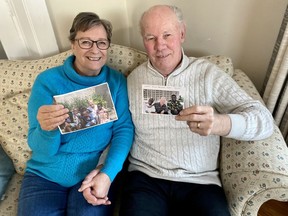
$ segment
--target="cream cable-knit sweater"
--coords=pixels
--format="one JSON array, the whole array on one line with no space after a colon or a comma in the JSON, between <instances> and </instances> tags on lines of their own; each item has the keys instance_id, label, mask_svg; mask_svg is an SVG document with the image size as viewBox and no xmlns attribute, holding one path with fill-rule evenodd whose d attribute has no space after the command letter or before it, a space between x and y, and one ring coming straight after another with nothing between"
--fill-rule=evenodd
<instances>
[{"instance_id":1,"label":"cream cable-knit sweater","mask_svg":"<svg viewBox=\"0 0 288 216\"><path fill-rule=\"evenodd\" d=\"M232 78L215 65L203 59L199 59L183 55L183 59L181 65L166 79L151 66L150 62L145 62L133 71L128 77L128 89L130 105L130 109L135 127L135 139L131 149L129 159L130 163L129 167L129 171L136 170L142 171L150 176L158 178L176 181L206 184L214 184L221 185L219 177L218 166L218 156L220 145L220 137L215 135L205 136L201 136L195 133L191 132L186 123L175 120L175 116L171 115L147 114L142 114L142 84L172 86L185 88L184 101L184 107L188 107L192 105L211 105L218 113L229 113L232 124L232 129L227 137L243 140L253 140L265 138L272 134L273 126L272 127L273 119L270 113L259 101L255 101L242 90Z\"/></svg>"}]
</instances>

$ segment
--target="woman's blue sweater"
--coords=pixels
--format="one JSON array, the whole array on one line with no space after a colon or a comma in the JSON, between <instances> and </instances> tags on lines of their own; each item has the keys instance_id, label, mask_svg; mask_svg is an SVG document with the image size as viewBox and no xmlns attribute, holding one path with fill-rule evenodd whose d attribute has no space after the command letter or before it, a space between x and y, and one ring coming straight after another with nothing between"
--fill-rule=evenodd
<instances>
[{"instance_id":1,"label":"woman's blue sweater","mask_svg":"<svg viewBox=\"0 0 288 216\"><path fill-rule=\"evenodd\" d=\"M112 182L120 170L128 154L133 141L134 129L129 110L126 79L123 74L112 69L105 65L98 76L92 77L79 75L73 68L73 63L76 56L71 56L66 59L63 65L49 69L39 74L34 83L28 104L29 125L28 140L28 144L32 151L32 158L28 161L26 170L54 182L66 187L70 187L83 180L90 171L96 168L100 155L107 146L111 144L102 172L106 173ZM40 106L53 104L53 96L63 94L74 91L101 84L107 82L111 91L111 95L118 116L118 120L97 126L71 133L61 134L59 130L48 131L42 130L36 117Z\"/></svg>"}]
</instances>

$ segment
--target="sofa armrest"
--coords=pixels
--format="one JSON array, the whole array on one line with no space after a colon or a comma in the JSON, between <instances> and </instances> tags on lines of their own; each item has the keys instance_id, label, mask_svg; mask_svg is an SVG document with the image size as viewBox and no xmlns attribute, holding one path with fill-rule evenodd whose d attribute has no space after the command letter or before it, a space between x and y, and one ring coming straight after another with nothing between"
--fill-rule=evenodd
<instances>
[{"instance_id":1,"label":"sofa armrest","mask_svg":"<svg viewBox=\"0 0 288 216\"><path fill-rule=\"evenodd\" d=\"M220 157L220 170L223 187L227 197L231 214L232 215L256 215L261 205L265 202L271 199L282 201L288 201L288 149L284 139L278 127L274 124L274 133L268 138L257 141L240 141L228 138L222 138L222 143ZM263 102L258 92L253 84L243 71L235 69L233 77L239 85L249 93L253 98L257 98Z\"/></svg>"}]
</instances>

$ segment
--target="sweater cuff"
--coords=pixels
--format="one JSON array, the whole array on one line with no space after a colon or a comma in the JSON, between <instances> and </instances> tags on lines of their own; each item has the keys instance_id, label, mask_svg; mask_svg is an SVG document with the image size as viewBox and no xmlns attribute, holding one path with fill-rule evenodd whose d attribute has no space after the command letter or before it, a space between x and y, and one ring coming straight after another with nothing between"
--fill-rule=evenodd
<instances>
[{"instance_id":1,"label":"sweater cuff","mask_svg":"<svg viewBox=\"0 0 288 216\"><path fill-rule=\"evenodd\" d=\"M50 137L49 138L56 136L59 132L60 134L60 132L59 128L53 129L55 130L47 131L42 129L40 125L38 125L38 129L40 133L41 134L46 137Z\"/></svg>"},{"instance_id":2,"label":"sweater cuff","mask_svg":"<svg viewBox=\"0 0 288 216\"><path fill-rule=\"evenodd\" d=\"M105 173L106 174L107 174L110 179L111 182L113 182L115 178L118 173L113 170L114 169L110 169L106 167L105 168L105 164L104 166L101 170L101 172Z\"/></svg>"},{"instance_id":3,"label":"sweater cuff","mask_svg":"<svg viewBox=\"0 0 288 216\"><path fill-rule=\"evenodd\" d=\"M244 133L245 133L246 127L246 123L245 119L242 115L236 114L228 114L231 120L231 129L228 135L224 137L233 138L241 138Z\"/></svg>"}]
</instances>

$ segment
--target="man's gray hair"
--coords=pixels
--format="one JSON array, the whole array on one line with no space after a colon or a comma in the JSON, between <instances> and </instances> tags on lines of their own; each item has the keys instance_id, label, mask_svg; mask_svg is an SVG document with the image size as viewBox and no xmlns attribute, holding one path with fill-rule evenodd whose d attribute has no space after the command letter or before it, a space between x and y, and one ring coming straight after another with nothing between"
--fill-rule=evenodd
<instances>
[{"instance_id":1,"label":"man's gray hair","mask_svg":"<svg viewBox=\"0 0 288 216\"><path fill-rule=\"evenodd\" d=\"M176 6L172 5L163 5L161 6L165 6L171 9L175 14L180 25L184 25L185 27L184 17L181 9ZM161 5L157 5L155 6L154 6L150 8L144 12L143 13L140 19L139 23L141 34L143 33L142 30L143 30L142 28L142 24L143 18L149 11L155 7L157 7Z\"/></svg>"},{"instance_id":2,"label":"man's gray hair","mask_svg":"<svg viewBox=\"0 0 288 216\"><path fill-rule=\"evenodd\" d=\"M183 14L181 10L181 9L176 6L172 5L167 5L170 9L174 11L175 15L176 15L179 22L179 23L183 23L184 19Z\"/></svg>"}]
</instances>

